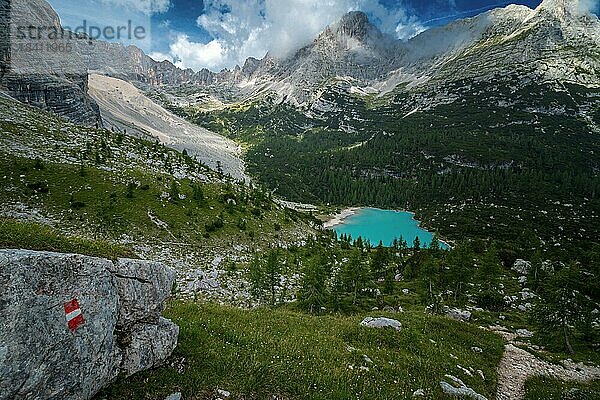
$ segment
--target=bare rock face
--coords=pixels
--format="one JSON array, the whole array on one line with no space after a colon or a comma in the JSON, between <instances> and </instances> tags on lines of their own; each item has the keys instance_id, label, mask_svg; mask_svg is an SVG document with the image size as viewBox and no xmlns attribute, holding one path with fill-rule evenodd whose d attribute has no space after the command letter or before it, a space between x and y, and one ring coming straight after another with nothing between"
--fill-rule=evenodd
<instances>
[{"instance_id":1,"label":"bare rock face","mask_svg":"<svg viewBox=\"0 0 600 400\"><path fill-rule=\"evenodd\" d=\"M177 344L178 327L160 315L176 274L161 264L144 261L119 259L115 262L109 260L79 255L17 250L0 250L0 399L89 399L121 373L128 375L156 366L168 357Z\"/></svg>"},{"instance_id":2,"label":"bare rock face","mask_svg":"<svg viewBox=\"0 0 600 400\"><path fill-rule=\"evenodd\" d=\"M20 42L16 42L18 36L15 31L19 26L48 27L60 27L60 18L45 0L0 0L0 90L20 101L58 114L73 122L89 126L102 125L99 109L95 102L87 95L88 76L85 61L79 53L72 51L50 51L50 45L56 45L51 40L44 41L24 39ZM26 50L26 46L46 49L35 52Z\"/></svg>"},{"instance_id":3,"label":"bare rock face","mask_svg":"<svg viewBox=\"0 0 600 400\"><path fill-rule=\"evenodd\" d=\"M1 84L9 95L19 101L51 112L61 116L72 122L88 126L101 126L102 122L98 105L87 93L88 87L88 74L72 75L67 77L39 74L17 74L10 72L3 77Z\"/></svg>"}]
</instances>

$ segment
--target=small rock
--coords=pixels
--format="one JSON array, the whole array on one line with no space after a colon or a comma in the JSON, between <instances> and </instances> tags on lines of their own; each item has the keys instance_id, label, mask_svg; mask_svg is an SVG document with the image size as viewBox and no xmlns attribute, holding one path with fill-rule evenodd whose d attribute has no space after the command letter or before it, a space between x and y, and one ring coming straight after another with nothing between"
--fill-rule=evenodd
<instances>
[{"instance_id":1,"label":"small rock","mask_svg":"<svg viewBox=\"0 0 600 400\"><path fill-rule=\"evenodd\" d=\"M475 347L471 347L471 350L476 353L481 353L484 351L479 347L473 346Z\"/></svg>"},{"instance_id":2,"label":"small rock","mask_svg":"<svg viewBox=\"0 0 600 400\"><path fill-rule=\"evenodd\" d=\"M518 273L522 275L526 275L528 274L531 267L531 263L527 261L521 259L517 259L513 265L512 269Z\"/></svg>"},{"instance_id":3,"label":"small rock","mask_svg":"<svg viewBox=\"0 0 600 400\"><path fill-rule=\"evenodd\" d=\"M371 358L366 355L364 353L362 357L364 362L368 364L373 364L373 363L372 359L369 359Z\"/></svg>"},{"instance_id":4,"label":"small rock","mask_svg":"<svg viewBox=\"0 0 600 400\"><path fill-rule=\"evenodd\" d=\"M459 308L454 308L450 309L446 309L446 315L451 318L460 321L466 322L470 320L472 315L470 311L458 309Z\"/></svg>"},{"instance_id":5,"label":"small rock","mask_svg":"<svg viewBox=\"0 0 600 400\"><path fill-rule=\"evenodd\" d=\"M526 329L517 329L516 332L516 334L520 337L528 338L533 337L534 333Z\"/></svg>"},{"instance_id":6,"label":"small rock","mask_svg":"<svg viewBox=\"0 0 600 400\"><path fill-rule=\"evenodd\" d=\"M166 397L165 400L181 400L182 398L182 394L180 392L176 392Z\"/></svg>"},{"instance_id":7,"label":"small rock","mask_svg":"<svg viewBox=\"0 0 600 400\"><path fill-rule=\"evenodd\" d=\"M461 370L464 374L471 377L473 376L471 372L467 369L457 364L456 367Z\"/></svg>"},{"instance_id":8,"label":"small rock","mask_svg":"<svg viewBox=\"0 0 600 400\"><path fill-rule=\"evenodd\" d=\"M362 326L374 328L381 328L390 327L395 329L399 332L401 329L401 323L396 320L383 317L375 318L371 317L367 317L359 324Z\"/></svg>"},{"instance_id":9,"label":"small rock","mask_svg":"<svg viewBox=\"0 0 600 400\"><path fill-rule=\"evenodd\" d=\"M480 394L476 392L472 389L466 386L463 381L456 377L451 375L444 375L453 382L449 383L441 380L440 385L444 393L448 394L452 396L461 397L468 397L472 398L476 400L487 400L487 398Z\"/></svg>"},{"instance_id":10,"label":"small rock","mask_svg":"<svg viewBox=\"0 0 600 400\"><path fill-rule=\"evenodd\" d=\"M424 397L425 395L425 393L423 389L418 389L413 392L412 397Z\"/></svg>"},{"instance_id":11,"label":"small rock","mask_svg":"<svg viewBox=\"0 0 600 400\"><path fill-rule=\"evenodd\" d=\"M231 394L230 392L225 390L219 389L217 389L217 393L220 397L221 396L225 398L228 398Z\"/></svg>"}]
</instances>

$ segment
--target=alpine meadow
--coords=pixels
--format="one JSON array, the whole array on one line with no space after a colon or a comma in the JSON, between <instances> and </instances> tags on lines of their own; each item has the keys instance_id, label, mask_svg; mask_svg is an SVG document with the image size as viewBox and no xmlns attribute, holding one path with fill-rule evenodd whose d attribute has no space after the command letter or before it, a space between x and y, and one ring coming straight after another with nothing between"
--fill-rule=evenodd
<instances>
[{"instance_id":1,"label":"alpine meadow","mask_svg":"<svg viewBox=\"0 0 600 400\"><path fill-rule=\"evenodd\" d=\"M498 3L488 0L115 0L0 0L0 400L308 400L359 399L592 400L600 397L600 5L596 0L527 0Z\"/></svg>"}]
</instances>

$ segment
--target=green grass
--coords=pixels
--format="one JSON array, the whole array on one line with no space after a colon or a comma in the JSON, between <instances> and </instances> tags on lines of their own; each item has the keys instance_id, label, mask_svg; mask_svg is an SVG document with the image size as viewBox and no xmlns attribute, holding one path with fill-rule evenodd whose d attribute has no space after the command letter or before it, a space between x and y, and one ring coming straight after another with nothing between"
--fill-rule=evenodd
<instances>
[{"instance_id":1,"label":"green grass","mask_svg":"<svg viewBox=\"0 0 600 400\"><path fill-rule=\"evenodd\" d=\"M93 240L79 237L65 236L49 226L31 222L24 222L15 220L8 218L0 218L0 248L7 249L26 249L42 251L47 251L67 253L76 253L91 256L113 259L121 257L134 257L133 251L129 248L125 246L117 245L101 240Z\"/></svg>"},{"instance_id":2,"label":"green grass","mask_svg":"<svg viewBox=\"0 0 600 400\"><path fill-rule=\"evenodd\" d=\"M278 207L265 197L241 186L218 183L200 183L206 199L200 203L193 199L193 182L187 179L174 179L168 175L148 173L137 169L122 170L117 173L92 167L86 167L82 176L79 166L57 163L45 162L42 169L34 168L35 160L8 156L0 160L0 171L4 178L4 187L8 188L0 194L0 200L6 204L16 203L23 204L61 221L61 227L78 232L91 231L91 235L114 240L125 234L134 238L142 238L150 242L163 241L177 241L199 245L219 244L224 240L251 243L255 233L271 240L286 236L286 229L293 229L300 216ZM172 201L165 197L170 193L173 180L177 184L178 192L186 198ZM222 217L223 227L208 232L206 227ZM168 225L162 228L152 221L150 215ZM224 196L232 196L238 201L234 204L227 204ZM131 182L135 182L135 188L129 197L127 186ZM240 229L240 221L244 221L244 228ZM278 226L283 228L280 232Z\"/></svg>"},{"instance_id":3,"label":"green grass","mask_svg":"<svg viewBox=\"0 0 600 400\"><path fill-rule=\"evenodd\" d=\"M176 302L170 305L165 314L181 327L178 346L166 366L127 378L121 378L97 397L109 399L157 399L179 390L185 399L209 399L218 387L230 391L234 399L265 399L272 395L286 399L389 399L410 398L415 390L422 388L432 400L445 398L438 385L446 373L456 375L480 393L489 396L494 393L496 382L495 370L503 350L501 338L476 327L444 318L409 312L387 316L399 319L404 326L401 332L360 327L359 322L371 312L348 316L312 316L285 308L244 310L215 305ZM457 368L457 363L466 368L482 369L486 377L485 381L478 376L468 377ZM472 345L484 349L483 354L472 352ZM370 365L363 360L363 353L374 362ZM370 369L360 370L361 365ZM373 312L378 316L386 313Z\"/></svg>"},{"instance_id":4,"label":"green grass","mask_svg":"<svg viewBox=\"0 0 600 400\"><path fill-rule=\"evenodd\" d=\"M600 379L589 383L565 382L559 380L543 377L529 378L526 383L526 395L524 400L595 400L600 398Z\"/></svg>"},{"instance_id":5,"label":"green grass","mask_svg":"<svg viewBox=\"0 0 600 400\"><path fill-rule=\"evenodd\" d=\"M218 175L191 157L162 145L107 130L88 128L75 125L39 110L18 103L0 99L0 146L0 184L3 189L0 193L1 208L9 215L36 211L42 217L53 221L56 229L66 234L115 241L126 240L141 241L147 244L181 243L199 249L230 247L234 244L263 245L277 241L297 240L299 235L310 230L307 225L310 217L281 208L274 204L266 191L247 187ZM172 199L174 181L182 198ZM202 191L205 199L194 199L198 186Z\"/></svg>"}]
</instances>

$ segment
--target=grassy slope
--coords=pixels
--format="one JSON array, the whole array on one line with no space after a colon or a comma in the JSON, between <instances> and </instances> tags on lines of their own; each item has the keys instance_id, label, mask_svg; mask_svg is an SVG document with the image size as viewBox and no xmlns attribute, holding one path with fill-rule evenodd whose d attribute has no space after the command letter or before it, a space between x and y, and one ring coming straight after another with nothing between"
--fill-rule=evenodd
<instances>
[{"instance_id":1,"label":"grassy slope","mask_svg":"<svg viewBox=\"0 0 600 400\"><path fill-rule=\"evenodd\" d=\"M311 316L288 309L258 309L247 311L208 304L172 303L165 314L181 327L178 347L167 366L126 379L122 378L98 397L112 399L155 399L180 390L185 399L208 399L217 387L231 391L236 399L245 398L265 399L272 395L287 399L387 399L410 398L415 390L424 389L429 398L444 399L438 383L447 374L456 375L479 392L489 397L494 392L496 380L495 368L502 354L502 342L500 338L479 328L440 317L432 317L419 312L387 315L402 321L402 332L361 328L358 323L367 315L386 315L379 312L347 316ZM457 364L467 368L481 369L486 377L484 382L477 373L468 378L457 368ZM480 346L484 353L474 353L471 346ZM373 365L363 361L363 353L373 360ZM361 365L370 370L360 370Z\"/></svg>"},{"instance_id":2,"label":"grassy slope","mask_svg":"<svg viewBox=\"0 0 600 400\"><path fill-rule=\"evenodd\" d=\"M221 237L247 239L250 232L260 229L266 232L274 232L275 222L291 224L291 218L282 210L278 210L268 200L228 207L221 199L228 192L224 184L212 183L202 184L206 200L200 204L193 199L192 181L186 179L176 180L179 192L187 198L173 202L160 196L164 193L169 193L172 184L170 176L150 174L135 168L115 173L87 167L85 176L80 176L78 167L59 163L45 163L43 170L36 169L32 160L7 156L0 161L0 171L7 176L5 184L12 189L0 193L0 200L6 203L15 202L23 203L57 217L67 225L91 230L93 234L114 238L124 234L134 237L143 237L150 240L183 241L190 243L200 243L205 241L205 225L212 222L222 214L225 223L224 227L212 235ZM38 193L28 187L40 182L46 183L48 193ZM168 229L159 228L148 216L149 212L168 225ZM127 182L139 182L138 188L134 189L132 198L127 197ZM247 220L247 229L243 233L236 225L240 219ZM84 203L80 209L71 207L71 200ZM233 193L242 194L242 189L236 188ZM256 216L249 211L255 209L260 215ZM140 189L147 184L149 189Z\"/></svg>"},{"instance_id":3,"label":"grassy slope","mask_svg":"<svg viewBox=\"0 0 600 400\"><path fill-rule=\"evenodd\" d=\"M71 236L67 236L46 225L35 223L30 223L22 222L7 218L0 218L0 248L26 248L31 250L59 252L66 253L75 253L104 258L115 259L121 257L133 257L134 254L130 248L126 246L116 245L100 240L93 240Z\"/></svg>"},{"instance_id":4,"label":"grassy slope","mask_svg":"<svg viewBox=\"0 0 600 400\"><path fill-rule=\"evenodd\" d=\"M295 239L297 232L307 228L298 228L298 221L305 218L296 213L283 209L272 202L265 192L248 188L218 176L196 161L164 146L104 130L76 126L44 112L6 100L0 100L0 110L3 116L0 125L1 136L0 181L3 189L0 193L1 208L5 215L14 216L15 210L26 209L17 218L32 211L38 211L44 219L42 223L50 223L63 233L114 242L120 240L150 243L181 242L201 249L232 244L257 243L259 233L263 243L278 240ZM14 235L11 243L7 240L4 244L14 246L28 246L29 239L20 240L18 235ZM194 186L201 186L205 199L201 201L194 200ZM183 198L174 200L170 198L174 181ZM222 219L223 227L212 230L208 226ZM159 227L149 216L166 223L167 227ZM236 199L234 204L226 203L229 198ZM129 184L134 184L133 190L128 194Z\"/></svg>"},{"instance_id":5,"label":"grassy slope","mask_svg":"<svg viewBox=\"0 0 600 400\"><path fill-rule=\"evenodd\" d=\"M587 384L568 382L564 382L553 379L539 377L529 379L526 383L526 387L527 393L524 400L595 400L600 398L600 381L595 381L591 383Z\"/></svg>"}]
</instances>

